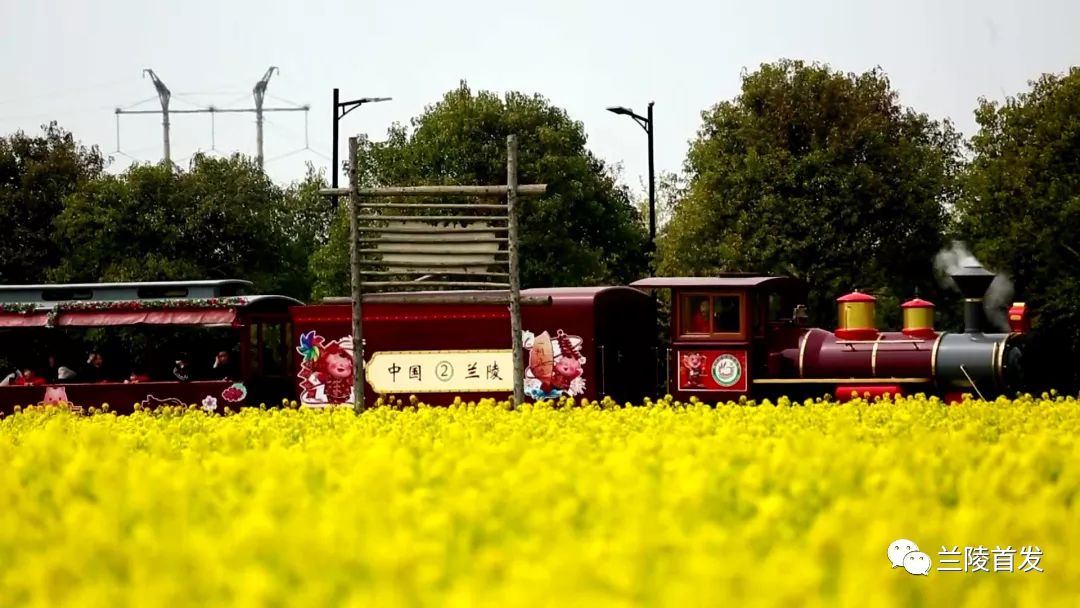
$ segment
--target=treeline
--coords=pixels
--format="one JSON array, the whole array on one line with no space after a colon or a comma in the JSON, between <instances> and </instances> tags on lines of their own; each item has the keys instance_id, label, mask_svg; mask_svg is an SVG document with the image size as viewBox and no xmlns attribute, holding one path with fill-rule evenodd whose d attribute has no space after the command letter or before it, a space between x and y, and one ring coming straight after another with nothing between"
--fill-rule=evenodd
<instances>
[{"instance_id":1,"label":"treeline","mask_svg":"<svg viewBox=\"0 0 1080 608\"><path fill-rule=\"evenodd\" d=\"M660 273L703 275L723 271L781 273L804 278L812 287L811 320L828 325L835 322L833 298L855 288L878 295L882 326L899 326L899 303L917 294L938 304L938 327L958 330L961 302L943 274L961 242L988 268L1003 275L996 294L1030 303L1041 350L1032 366L1053 383L1073 389L1080 378L1080 110L1080 70L1039 76L1028 90L1001 103L973 99L979 131L966 140L951 125L904 105L882 70L846 74L819 64L782 60L743 74L740 95L705 110L681 172L659 176L662 225L655 259ZM307 179L285 186L272 183L249 158L195 156L188 168L139 164L116 176L105 174L106 158L53 123L38 134L17 133L0 139L0 216L8 221L0 246L0 283L190 279L240 277L254 280L259 290L309 299L348 293L348 220L316 191L326 185L322 174L309 167ZM523 285L622 284L650 273L645 201L620 184L614 169L589 152L583 125L538 94L473 92L463 83L405 125L392 125L385 142L364 142L361 151L364 184L501 183L505 180L505 136L520 136L520 181L549 183L547 196L522 202Z\"/></svg>"}]
</instances>

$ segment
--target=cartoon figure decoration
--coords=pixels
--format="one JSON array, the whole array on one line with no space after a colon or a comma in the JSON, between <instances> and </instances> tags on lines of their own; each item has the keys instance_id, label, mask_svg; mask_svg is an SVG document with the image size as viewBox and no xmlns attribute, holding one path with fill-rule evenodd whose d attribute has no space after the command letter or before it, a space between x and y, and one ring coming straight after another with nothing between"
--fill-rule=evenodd
<instances>
[{"instance_id":1,"label":"cartoon figure decoration","mask_svg":"<svg viewBox=\"0 0 1080 608\"><path fill-rule=\"evenodd\" d=\"M559 329L554 340L546 330L536 337L530 332L523 332L523 345L528 351L528 368L525 375L525 393L535 400L556 399L562 396L576 396L585 392L584 365L587 359L581 355L582 339L578 336L572 336Z\"/></svg>"},{"instance_id":2,"label":"cartoon figure decoration","mask_svg":"<svg viewBox=\"0 0 1080 608\"><path fill-rule=\"evenodd\" d=\"M702 387L701 377L705 369L707 358L703 353L694 352L692 353L683 354L681 362L682 367L686 370L687 374L686 387Z\"/></svg>"},{"instance_id":3,"label":"cartoon figure decoration","mask_svg":"<svg viewBox=\"0 0 1080 608\"><path fill-rule=\"evenodd\" d=\"M353 346L351 337L346 337L336 341L327 341L312 330L301 335L301 343L297 350L303 358L299 375L301 394L301 402L305 405L315 407L351 403L353 399L353 369L354 363L352 353Z\"/></svg>"},{"instance_id":4,"label":"cartoon figure decoration","mask_svg":"<svg viewBox=\"0 0 1080 608\"><path fill-rule=\"evenodd\" d=\"M65 406L72 412L78 414L85 413L85 409L81 406L75 404L70 401L67 395L65 386L46 386L44 396L39 405L46 406Z\"/></svg>"},{"instance_id":5,"label":"cartoon figure decoration","mask_svg":"<svg viewBox=\"0 0 1080 608\"><path fill-rule=\"evenodd\" d=\"M173 407L180 407L182 408L188 406L183 401L177 398L158 398L152 395L148 395L145 399L140 402L140 407L144 409L153 409L166 406Z\"/></svg>"}]
</instances>

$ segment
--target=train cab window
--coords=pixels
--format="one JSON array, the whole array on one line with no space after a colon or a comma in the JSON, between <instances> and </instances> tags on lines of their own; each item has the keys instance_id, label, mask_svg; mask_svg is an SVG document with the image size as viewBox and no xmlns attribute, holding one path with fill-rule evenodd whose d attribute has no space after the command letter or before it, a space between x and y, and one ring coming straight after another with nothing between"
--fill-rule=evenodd
<instances>
[{"instance_id":1,"label":"train cab window","mask_svg":"<svg viewBox=\"0 0 1080 608\"><path fill-rule=\"evenodd\" d=\"M684 294L681 298L680 323L680 334L690 337L705 338L741 338L744 333L743 320L743 294Z\"/></svg>"},{"instance_id":2,"label":"train cab window","mask_svg":"<svg viewBox=\"0 0 1080 608\"><path fill-rule=\"evenodd\" d=\"M683 333L704 334L711 334L710 327L710 304L708 296L692 295L685 297L684 318L684 329Z\"/></svg>"},{"instance_id":3,"label":"train cab window","mask_svg":"<svg viewBox=\"0 0 1080 608\"><path fill-rule=\"evenodd\" d=\"M712 333L741 333L741 297L734 295L726 295L712 297Z\"/></svg>"},{"instance_id":4,"label":"train cab window","mask_svg":"<svg viewBox=\"0 0 1080 608\"><path fill-rule=\"evenodd\" d=\"M784 312L782 306L783 303L780 294L774 293L770 293L768 296L768 321L775 322L782 320L782 316Z\"/></svg>"}]
</instances>

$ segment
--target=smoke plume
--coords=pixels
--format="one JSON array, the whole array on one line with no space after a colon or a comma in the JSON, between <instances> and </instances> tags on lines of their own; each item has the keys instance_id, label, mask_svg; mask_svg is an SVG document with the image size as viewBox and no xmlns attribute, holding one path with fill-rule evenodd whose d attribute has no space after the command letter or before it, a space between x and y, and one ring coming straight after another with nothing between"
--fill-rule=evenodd
<instances>
[{"instance_id":1,"label":"smoke plume","mask_svg":"<svg viewBox=\"0 0 1080 608\"><path fill-rule=\"evenodd\" d=\"M1014 293L1014 285L1007 275L1000 273L996 273L994 278L984 297L984 310L987 320L1000 330L1006 332L1010 330L1006 312ZM984 267L967 248L963 242L954 241L950 248L941 250L935 257L934 266L941 286L953 290L960 291L950 275L964 267Z\"/></svg>"}]
</instances>

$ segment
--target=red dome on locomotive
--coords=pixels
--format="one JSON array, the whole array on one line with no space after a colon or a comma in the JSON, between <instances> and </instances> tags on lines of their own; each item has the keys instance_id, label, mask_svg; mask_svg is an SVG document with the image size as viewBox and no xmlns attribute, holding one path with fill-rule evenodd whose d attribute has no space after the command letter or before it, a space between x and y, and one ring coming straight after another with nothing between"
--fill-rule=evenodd
<instances>
[{"instance_id":1,"label":"red dome on locomotive","mask_svg":"<svg viewBox=\"0 0 1080 608\"><path fill-rule=\"evenodd\" d=\"M869 294L863 293L858 290L837 298L838 307L838 327L835 333L837 337L843 340L874 340L878 334L874 319L876 298Z\"/></svg>"},{"instance_id":2,"label":"red dome on locomotive","mask_svg":"<svg viewBox=\"0 0 1080 608\"><path fill-rule=\"evenodd\" d=\"M936 333L934 329L934 303L918 298L914 298L901 305L903 317L903 332L906 336L928 339L935 337Z\"/></svg>"}]
</instances>

